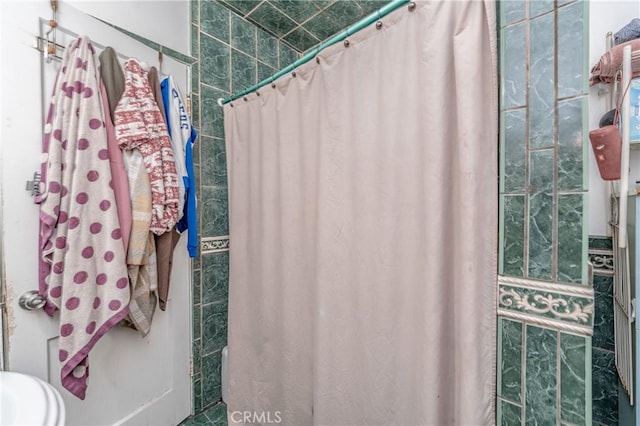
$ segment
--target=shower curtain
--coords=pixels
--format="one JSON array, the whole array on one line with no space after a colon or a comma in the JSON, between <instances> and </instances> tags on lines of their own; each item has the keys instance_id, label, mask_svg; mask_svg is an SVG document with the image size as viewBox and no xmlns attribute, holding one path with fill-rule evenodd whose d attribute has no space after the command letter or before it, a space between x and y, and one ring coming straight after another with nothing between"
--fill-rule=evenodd
<instances>
[{"instance_id":1,"label":"shower curtain","mask_svg":"<svg viewBox=\"0 0 640 426\"><path fill-rule=\"evenodd\" d=\"M412 12L405 6L382 19L382 27L371 26L320 53L317 57L271 85L224 106L230 203L229 374L228 415L230 424L343 425L473 425L494 424L497 249L497 77L493 1L419 1Z\"/></svg>"}]
</instances>

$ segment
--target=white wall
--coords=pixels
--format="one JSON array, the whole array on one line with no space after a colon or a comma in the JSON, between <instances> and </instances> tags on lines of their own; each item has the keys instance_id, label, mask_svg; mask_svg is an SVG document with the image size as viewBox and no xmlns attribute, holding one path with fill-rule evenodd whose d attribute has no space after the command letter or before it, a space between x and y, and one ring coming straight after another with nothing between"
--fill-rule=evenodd
<instances>
[{"instance_id":1,"label":"white wall","mask_svg":"<svg viewBox=\"0 0 640 426\"><path fill-rule=\"evenodd\" d=\"M602 54L606 51L606 34L610 31L615 32L624 26L634 17L640 17L640 3L636 0L619 1L599 0L593 0L589 2L590 7L589 50L589 63L590 67L597 63ZM590 162L589 167L589 208L588 215L590 235L607 235L608 231L607 222L607 202L605 182L600 178L592 151L589 155ZM598 85L590 88L589 107L589 130L596 129L601 117L608 109L607 96L598 96ZM635 180L640 179L640 151L632 151L631 160L632 172L630 178L631 188Z\"/></svg>"}]
</instances>

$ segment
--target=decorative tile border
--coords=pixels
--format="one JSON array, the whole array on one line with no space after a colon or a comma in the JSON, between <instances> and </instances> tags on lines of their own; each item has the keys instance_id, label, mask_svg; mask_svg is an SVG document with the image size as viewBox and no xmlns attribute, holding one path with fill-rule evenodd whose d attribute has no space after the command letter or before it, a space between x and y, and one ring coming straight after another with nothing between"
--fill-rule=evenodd
<instances>
[{"instance_id":1,"label":"decorative tile border","mask_svg":"<svg viewBox=\"0 0 640 426\"><path fill-rule=\"evenodd\" d=\"M499 285L498 300L498 315L513 319L582 335L592 335L593 331L594 311L594 297L593 288L584 286L575 286L534 280L500 276L498 280Z\"/></svg>"},{"instance_id":2,"label":"decorative tile border","mask_svg":"<svg viewBox=\"0 0 640 426\"><path fill-rule=\"evenodd\" d=\"M224 252L229 251L229 247L230 241L229 236L221 236L219 237L209 237L201 239L201 254Z\"/></svg>"},{"instance_id":3,"label":"decorative tile border","mask_svg":"<svg viewBox=\"0 0 640 426\"><path fill-rule=\"evenodd\" d=\"M614 275L614 256L612 250L590 249L588 254L589 260L593 266L594 274L603 275Z\"/></svg>"}]
</instances>

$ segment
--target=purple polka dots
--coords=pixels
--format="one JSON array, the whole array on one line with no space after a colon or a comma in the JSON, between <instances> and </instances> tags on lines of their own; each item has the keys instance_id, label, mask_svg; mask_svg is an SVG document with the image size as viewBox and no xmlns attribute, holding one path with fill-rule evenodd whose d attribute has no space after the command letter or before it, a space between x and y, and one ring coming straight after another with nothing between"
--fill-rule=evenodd
<instances>
[{"instance_id":1,"label":"purple polka dots","mask_svg":"<svg viewBox=\"0 0 640 426\"><path fill-rule=\"evenodd\" d=\"M61 186L58 182L54 181L53 181L49 183L49 192L54 193L59 193L61 190Z\"/></svg>"},{"instance_id":2,"label":"purple polka dots","mask_svg":"<svg viewBox=\"0 0 640 426\"><path fill-rule=\"evenodd\" d=\"M94 130L97 129L102 126L102 121L94 118L89 121L89 127Z\"/></svg>"},{"instance_id":3,"label":"purple polka dots","mask_svg":"<svg viewBox=\"0 0 640 426\"><path fill-rule=\"evenodd\" d=\"M61 249L67 248L66 247L66 237L57 237L55 243L56 248Z\"/></svg>"},{"instance_id":4,"label":"purple polka dots","mask_svg":"<svg viewBox=\"0 0 640 426\"><path fill-rule=\"evenodd\" d=\"M63 224L68 220L68 214L65 212L63 211L59 213L58 223Z\"/></svg>"},{"instance_id":5,"label":"purple polka dots","mask_svg":"<svg viewBox=\"0 0 640 426\"><path fill-rule=\"evenodd\" d=\"M87 247L85 247L82 251L82 256L87 259L91 258L93 256L94 252L94 251L93 247L89 246Z\"/></svg>"},{"instance_id":6,"label":"purple polka dots","mask_svg":"<svg viewBox=\"0 0 640 426\"><path fill-rule=\"evenodd\" d=\"M121 305L121 302L117 300L112 300L109 304L108 306L110 310L115 311L119 309Z\"/></svg>"},{"instance_id":7,"label":"purple polka dots","mask_svg":"<svg viewBox=\"0 0 640 426\"><path fill-rule=\"evenodd\" d=\"M89 198L87 193L83 192L80 192L76 197L76 201L80 204L85 204L88 200Z\"/></svg>"},{"instance_id":8,"label":"purple polka dots","mask_svg":"<svg viewBox=\"0 0 640 426\"><path fill-rule=\"evenodd\" d=\"M90 225L90 232L93 234L97 234L101 231L102 227L103 226L99 223L95 222Z\"/></svg>"},{"instance_id":9,"label":"purple polka dots","mask_svg":"<svg viewBox=\"0 0 640 426\"><path fill-rule=\"evenodd\" d=\"M66 360L68 358L69 354L66 350L59 350L59 361L62 362Z\"/></svg>"},{"instance_id":10,"label":"purple polka dots","mask_svg":"<svg viewBox=\"0 0 640 426\"><path fill-rule=\"evenodd\" d=\"M61 146L63 150L66 150L67 148L67 140L66 140L62 142Z\"/></svg>"},{"instance_id":11,"label":"purple polka dots","mask_svg":"<svg viewBox=\"0 0 640 426\"><path fill-rule=\"evenodd\" d=\"M65 305L67 309L71 310L75 310L80 304L80 299L77 297L72 297L68 299Z\"/></svg>"},{"instance_id":12,"label":"purple polka dots","mask_svg":"<svg viewBox=\"0 0 640 426\"><path fill-rule=\"evenodd\" d=\"M59 206L55 206L53 210L55 215L58 215L60 211L60 207Z\"/></svg>"},{"instance_id":13,"label":"purple polka dots","mask_svg":"<svg viewBox=\"0 0 640 426\"><path fill-rule=\"evenodd\" d=\"M110 201L106 200L102 200L104 201L101 201L100 205L99 205L101 210L103 211L107 211L110 207L111 205Z\"/></svg>"},{"instance_id":14,"label":"purple polka dots","mask_svg":"<svg viewBox=\"0 0 640 426\"><path fill-rule=\"evenodd\" d=\"M87 280L88 276L87 272L83 271L80 271L75 274L73 279L75 284L81 284L85 282Z\"/></svg>"},{"instance_id":15,"label":"purple polka dots","mask_svg":"<svg viewBox=\"0 0 640 426\"><path fill-rule=\"evenodd\" d=\"M107 262L111 262L114 258L115 256L113 252L112 251L108 251L104 253L104 258Z\"/></svg>"},{"instance_id":16,"label":"purple polka dots","mask_svg":"<svg viewBox=\"0 0 640 426\"><path fill-rule=\"evenodd\" d=\"M83 138L82 138L78 140L78 144L77 145L79 150L86 150L89 146L89 142L87 139Z\"/></svg>"},{"instance_id":17,"label":"purple polka dots","mask_svg":"<svg viewBox=\"0 0 640 426\"><path fill-rule=\"evenodd\" d=\"M99 159L103 160L107 160L109 158L109 154L107 149L103 149L99 151L98 154Z\"/></svg>"},{"instance_id":18,"label":"purple polka dots","mask_svg":"<svg viewBox=\"0 0 640 426\"><path fill-rule=\"evenodd\" d=\"M93 309L97 309L100 305L101 303L101 299L99 297L95 297L93 303Z\"/></svg>"},{"instance_id":19,"label":"purple polka dots","mask_svg":"<svg viewBox=\"0 0 640 426\"><path fill-rule=\"evenodd\" d=\"M68 194L68 190L66 186L62 186L62 197L66 196Z\"/></svg>"},{"instance_id":20,"label":"purple polka dots","mask_svg":"<svg viewBox=\"0 0 640 426\"><path fill-rule=\"evenodd\" d=\"M54 264L53 269L54 273L61 274L64 270L64 263L62 262L56 262L58 263Z\"/></svg>"},{"instance_id":21,"label":"purple polka dots","mask_svg":"<svg viewBox=\"0 0 640 426\"><path fill-rule=\"evenodd\" d=\"M93 334L93 333L95 330L96 326L96 322L95 321L91 321L87 326L85 330L87 334Z\"/></svg>"},{"instance_id":22,"label":"purple polka dots","mask_svg":"<svg viewBox=\"0 0 640 426\"><path fill-rule=\"evenodd\" d=\"M58 286L53 288L49 291L49 295L54 298L58 298L61 296L62 292L62 287L60 286Z\"/></svg>"},{"instance_id":23,"label":"purple polka dots","mask_svg":"<svg viewBox=\"0 0 640 426\"><path fill-rule=\"evenodd\" d=\"M75 81L74 84L74 91L79 94L80 93L82 93L84 89L84 84L80 81Z\"/></svg>"},{"instance_id":24,"label":"purple polka dots","mask_svg":"<svg viewBox=\"0 0 640 426\"><path fill-rule=\"evenodd\" d=\"M94 182L99 179L99 174L97 171L93 170L92 170L87 173L87 178L90 182Z\"/></svg>"},{"instance_id":25,"label":"purple polka dots","mask_svg":"<svg viewBox=\"0 0 640 426\"><path fill-rule=\"evenodd\" d=\"M121 278L117 281L116 286L121 289L127 287L129 282L127 278Z\"/></svg>"},{"instance_id":26,"label":"purple polka dots","mask_svg":"<svg viewBox=\"0 0 640 426\"><path fill-rule=\"evenodd\" d=\"M108 276L104 273L101 273L96 276L96 284L101 285L102 285L106 284ZM99 303L99 299L97 298L95 299L98 299L98 303ZM95 306L95 300L94 302L94 308Z\"/></svg>"},{"instance_id":27,"label":"purple polka dots","mask_svg":"<svg viewBox=\"0 0 640 426\"><path fill-rule=\"evenodd\" d=\"M115 240L121 239L121 230L118 228L117 228L113 230L111 234L112 238Z\"/></svg>"},{"instance_id":28,"label":"purple polka dots","mask_svg":"<svg viewBox=\"0 0 640 426\"><path fill-rule=\"evenodd\" d=\"M53 135L55 139L61 141L62 137L62 133L61 129L56 129L55 131L54 129Z\"/></svg>"},{"instance_id":29,"label":"purple polka dots","mask_svg":"<svg viewBox=\"0 0 640 426\"><path fill-rule=\"evenodd\" d=\"M93 94L93 92L91 88L87 87L84 89L83 96L86 98L88 98L92 96Z\"/></svg>"},{"instance_id":30,"label":"purple polka dots","mask_svg":"<svg viewBox=\"0 0 640 426\"><path fill-rule=\"evenodd\" d=\"M79 226L80 221L78 217L77 217L74 216L69 219L69 227L70 229L74 229Z\"/></svg>"},{"instance_id":31,"label":"purple polka dots","mask_svg":"<svg viewBox=\"0 0 640 426\"><path fill-rule=\"evenodd\" d=\"M62 325L60 329L60 335L64 337L70 336L73 331L74 328L72 324L67 323L67 324Z\"/></svg>"}]
</instances>

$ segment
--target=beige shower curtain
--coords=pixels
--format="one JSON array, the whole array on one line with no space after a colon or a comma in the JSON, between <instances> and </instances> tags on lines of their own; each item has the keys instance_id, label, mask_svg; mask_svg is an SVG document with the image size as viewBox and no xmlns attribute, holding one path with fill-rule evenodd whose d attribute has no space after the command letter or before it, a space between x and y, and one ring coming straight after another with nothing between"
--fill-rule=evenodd
<instances>
[{"instance_id":1,"label":"beige shower curtain","mask_svg":"<svg viewBox=\"0 0 640 426\"><path fill-rule=\"evenodd\" d=\"M495 300L497 245L497 98L494 3L484 1L419 1L412 12L405 6L382 19L382 28L370 27L327 49L292 73L255 93L224 106L230 192L229 411L230 424L343 425L481 425L494 423L496 315Z\"/></svg>"}]
</instances>

